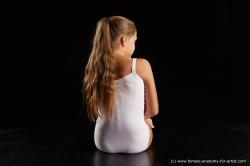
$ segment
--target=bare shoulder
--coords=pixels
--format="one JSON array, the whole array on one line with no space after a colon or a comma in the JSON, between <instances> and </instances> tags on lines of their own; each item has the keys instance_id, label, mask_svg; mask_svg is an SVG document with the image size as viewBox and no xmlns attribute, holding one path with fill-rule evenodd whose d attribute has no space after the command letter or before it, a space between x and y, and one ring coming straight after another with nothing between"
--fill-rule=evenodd
<instances>
[{"instance_id":1,"label":"bare shoulder","mask_svg":"<svg viewBox=\"0 0 250 166\"><path fill-rule=\"evenodd\" d=\"M136 72L142 77L143 80L148 79L148 78L152 73L152 71L150 63L147 59L141 58L137 58Z\"/></svg>"}]
</instances>

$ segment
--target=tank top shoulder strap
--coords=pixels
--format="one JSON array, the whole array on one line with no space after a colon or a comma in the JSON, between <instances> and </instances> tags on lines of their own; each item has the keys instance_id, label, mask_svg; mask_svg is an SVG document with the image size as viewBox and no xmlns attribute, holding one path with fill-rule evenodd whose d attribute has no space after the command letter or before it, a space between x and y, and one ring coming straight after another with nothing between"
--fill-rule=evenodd
<instances>
[{"instance_id":1,"label":"tank top shoulder strap","mask_svg":"<svg viewBox=\"0 0 250 166\"><path fill-rule=\"evenodd\" d=\"M136 73L136 61L137 59L136 58L132 58L132 73Z\"/></svg>"}]
</instances>

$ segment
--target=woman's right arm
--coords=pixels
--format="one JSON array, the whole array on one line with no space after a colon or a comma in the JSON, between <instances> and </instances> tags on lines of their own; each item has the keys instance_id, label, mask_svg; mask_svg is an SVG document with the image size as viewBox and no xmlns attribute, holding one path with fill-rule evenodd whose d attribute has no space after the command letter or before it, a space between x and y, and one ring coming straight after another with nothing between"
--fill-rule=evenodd
<instances>
[{"instance_id":1,"label":"woman's right arm","mask_svg":"<svg viewBox=\"0 0 250 166\"><path fill-rule=\"evenodd\" d=\"M157 115L159 111L158 101L157 92L156 88L153 74L151 66L149 62L145 59L138 59L137 70L139 72L136 72L140 75L144 82L145 90L145 112L144 114L145 118L149 118L153 117Z\"/></svg>"}]
</instances>

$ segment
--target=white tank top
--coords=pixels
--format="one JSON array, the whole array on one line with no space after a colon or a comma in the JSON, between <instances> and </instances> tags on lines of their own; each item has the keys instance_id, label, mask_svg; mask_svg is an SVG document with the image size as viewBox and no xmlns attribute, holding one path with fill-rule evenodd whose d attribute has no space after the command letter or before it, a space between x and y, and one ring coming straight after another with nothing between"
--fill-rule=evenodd
<instances>
[{"instance_id":1,"label":"white tank top","mask_svg":"<svg viewBox=\"0 0 250 166\"><path fill-rule=\"evenodd\" d=\"M142 79L136 72L136 58L132 58L132 72L121 78L115 81L116 89L116 97L113 109L114 109L112 118L109 122L107 119L98 117L96 122L94 134L94 139L96 147L100 150L105 152L116 153L137 153L146 150L149 140L149 129L147 125L144 120L144 83Z\"/></svg>"}]
</instances>

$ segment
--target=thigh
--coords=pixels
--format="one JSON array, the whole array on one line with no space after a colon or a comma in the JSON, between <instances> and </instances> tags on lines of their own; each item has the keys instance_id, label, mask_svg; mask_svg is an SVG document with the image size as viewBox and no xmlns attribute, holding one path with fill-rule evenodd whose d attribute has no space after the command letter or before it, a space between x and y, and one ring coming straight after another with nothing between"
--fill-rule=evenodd
<instances>
[{"instance_id":1,"label":"thigh","mask_svg":"<svg viewBox=\"0 0 250 166\"><path fill-rule=\"evenodd\" d=\"M146 122L148 121L145 121L148 127L149 131L149 139L148 148L151 144L153 139L153 132L151 126Z\"/></svg>"}]
</instances>

